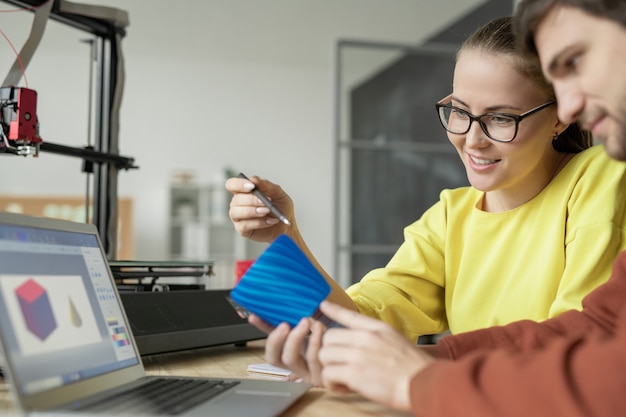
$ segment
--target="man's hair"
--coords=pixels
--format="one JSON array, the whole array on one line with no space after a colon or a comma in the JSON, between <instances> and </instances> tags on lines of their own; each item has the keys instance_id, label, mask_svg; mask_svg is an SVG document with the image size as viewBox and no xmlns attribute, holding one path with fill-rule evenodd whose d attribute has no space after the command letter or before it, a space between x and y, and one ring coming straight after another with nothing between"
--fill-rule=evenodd
<instances>
[{"instance_id":1,"label":"man's hair","mask_svg":"<svg viewBox=\"0 0 626 417\"><path fill-rule=\"evenodd\" d=\"M530 59L520 51L512 27L512 17L504 17L495 19L479 28L465 40L459 50L457 57L465 51L472 50L508 57L514 68L522 75L532 81L545 95L547 100L557 100L553 88L543 76L538 59ZM572 123L552 141L552 145L555 150L568 153L576 153L588 148L593 145L593 139L590 133L582 130L577 123Z\"/></svg>"},{"instance_id":2,"label":"man's hair","mask_svg":"<svg viewBox=\"0 0 626 417\"><path fill-rule=\"evenodd\" d=\"M528 54L537 56L537 51L534 39L534 34L542 20L553 7L560 6L582 9L580 10L593 16L611 20L626 28L626 1L622 0L522 0L518 2L513 19L513 29L523 51Z\"/></svg>"}]
</instances>

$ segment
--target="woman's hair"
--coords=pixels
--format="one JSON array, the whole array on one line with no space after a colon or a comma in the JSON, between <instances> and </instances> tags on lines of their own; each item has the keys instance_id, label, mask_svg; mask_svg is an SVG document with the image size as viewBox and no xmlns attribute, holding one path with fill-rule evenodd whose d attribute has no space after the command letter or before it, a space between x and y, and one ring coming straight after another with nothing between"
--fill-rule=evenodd
<instances>
[{"instance_id":1,"label":"woman's hair","mask_svg":"<svg viewBox=\"0 0 626 417\"><path fill-rule=\"evenodd\" d=\"M554 90L544 77L538 59L531 59L521 51L513 32L511 17L503 17L491 21L478 29L464 41L458 53L457 58L465 50L476 50L492 54L499 54L509 57L512 63L520 74L533 81L538 88L543 91L548 100L556 101L556 96ZM561 152L576 153L588 148L593 145L593 139L591 134L581 129L577 123L572 123L552 141L553 149Z\"/></svg>"},{"instance_id":2,"label":"woman's hair","mask_svg":"<svg viewBox=\"0 0 626 417\"><path fill-rule=\"evenodd\" d=\"M537 56L536 46L534 42L534 33L543 19L552 8L558 6L577 8L584 12L597 17L607 19L613 21L626 28L626 2L623 0L521 0L517 5L513 21L513 28L523 52L530 55Z\"/></svg>"}]
</instances>

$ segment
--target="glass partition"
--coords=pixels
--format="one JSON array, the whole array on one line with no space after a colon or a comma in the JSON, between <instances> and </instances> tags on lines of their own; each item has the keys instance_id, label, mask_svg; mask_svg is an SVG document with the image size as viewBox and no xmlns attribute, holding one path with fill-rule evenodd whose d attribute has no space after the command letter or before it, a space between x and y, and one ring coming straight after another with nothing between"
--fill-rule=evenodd
<instances>
[{"instance_id":1,"label":"glass partition","mask_svg":"<svg viewBox=\"0 0 626 417\"><path fill-rule=\"evenodd\" d=\"M419 218L424 211L438 200L441 190L467 185L467 180L462 163L440 124L435 111L435 103L451 91L454 59L458 45L430 44L420 46L353 41L340 41L336 50L336 127L336 245L335 276L343 287L359 280L370 269L384 266L403 241L403 228Z\"/></svg>"}]
</instances>

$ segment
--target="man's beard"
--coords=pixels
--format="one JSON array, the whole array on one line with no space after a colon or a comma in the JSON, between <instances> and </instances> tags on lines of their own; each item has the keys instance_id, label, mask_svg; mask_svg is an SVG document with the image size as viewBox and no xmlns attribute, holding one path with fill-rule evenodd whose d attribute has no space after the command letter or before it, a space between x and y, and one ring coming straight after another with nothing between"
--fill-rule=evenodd
<instances>
[{"instance_id":1,"label":"man's beard","mask_svg":"<svg viewBox=\"0 0 626 417\"><path fill-rule=\"evenodd\" d=\"M607 121L613 125L613 129L611 129L602 137L594 136L594 139L602 143L607 153L611 158L621 161L626 161L626 105L620 105L620 108L615 112L606 114Z\"/></svg>"}]
</instances>

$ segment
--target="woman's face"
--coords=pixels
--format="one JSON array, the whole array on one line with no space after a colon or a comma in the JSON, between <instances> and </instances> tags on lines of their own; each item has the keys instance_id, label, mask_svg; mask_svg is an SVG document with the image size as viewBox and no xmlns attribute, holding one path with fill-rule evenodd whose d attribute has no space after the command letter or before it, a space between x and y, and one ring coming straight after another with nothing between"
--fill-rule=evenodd
<instances>
[{"instance_id":1,"label":"woman's face","mask_svg":"<svg viewBox=\"0 0 626 417\"><path fill-rule=\"evenodd\" d=\"M555 152L552 147L551 140L560 131L555 106L551 106L521 120L517 134L513 142L505 143L493 141L485 134L478 123L474 122L467 133L461 135L448 133L448 138L459 154L465 166L469 182L474 187L485 192L499 191L499 197L515 196L515 201L527 201L539 192L549 181L555 169ZM451 98L452 105L460 108L474 115L480 115L490 112L500 112L519 115L551 100L530 80L516 71L510 58L503 55L492 54L471 50L465 50L458 57L454 73L453 90Z\"/></svg>"}]
</instances>

